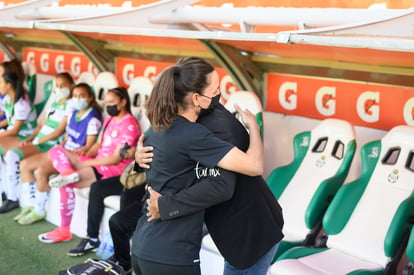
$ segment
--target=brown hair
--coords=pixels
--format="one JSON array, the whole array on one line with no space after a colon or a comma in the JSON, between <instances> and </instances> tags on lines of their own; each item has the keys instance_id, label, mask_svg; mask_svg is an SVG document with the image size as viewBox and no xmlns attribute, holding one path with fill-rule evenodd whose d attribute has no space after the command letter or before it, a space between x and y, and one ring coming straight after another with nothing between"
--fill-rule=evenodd
<instances>
[{"instance_id":1,"label":"brown hair","mask_svg":"<svg viewBox=\"0 0 414 275\"><path fill-rule=\"evenodd\" d=\"M13 72L16 74L23 80L25 79L25 73L20 61L16 59L11 59L13 60L3 62L0 66L2 66L3 67L5 72Z\"/></svg>"},{"instance_id":2,"label":"brown hair","mask_svg":"<svg viewBox=\"0 0 414 275\"><path fill-rule=\"evenodd\" d=\"M178 105L186 109L186 103L184 100L189 93L202 93L209 84L209 74L214 71L214 67L209 63L203 59L196 57L187 57L178 61L176 65L166 68L158 77L153 88L149 99L147 103L147 116L155 132L161 128L168 128L177 116L178 112Z\"/></svg>"}]
</instances>

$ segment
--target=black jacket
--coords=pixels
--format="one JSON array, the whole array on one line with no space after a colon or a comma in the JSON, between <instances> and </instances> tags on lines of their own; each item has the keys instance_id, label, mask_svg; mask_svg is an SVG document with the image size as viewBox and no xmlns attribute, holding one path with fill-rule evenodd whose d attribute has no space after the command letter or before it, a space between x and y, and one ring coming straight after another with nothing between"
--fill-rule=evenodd
<instances>
[{"instance_id":1,"label":"black jacket","mask_svg":"<svg viewBox=\"0 0 414 275\"><path fill-rule=\"evenodd\" d=\"M262 177L251 177L222 170L221 180L212 180L206 179L176 194L168 194L159 198L158 203L162 220L174 218L193 213L206 208L205 215L205 222L211 236L224 258L233 266L239 269L244 269L253 265L272 247L283 238L282 230L283 224L282 210L271 191ZM243 125L229 112L221 104L210 114L199 118L198 122L208 128L218 137L237 146L240 150L247 151L249 144L249 136Z\"/></svg>"}]
</instances>

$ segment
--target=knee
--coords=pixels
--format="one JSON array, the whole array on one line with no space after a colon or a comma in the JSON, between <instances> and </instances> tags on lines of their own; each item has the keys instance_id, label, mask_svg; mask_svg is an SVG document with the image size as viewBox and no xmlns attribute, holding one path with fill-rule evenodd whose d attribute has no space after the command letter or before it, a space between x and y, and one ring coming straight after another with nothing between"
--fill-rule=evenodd
<instances>
[{"instance_id":1,"label":"knee","mask_svg":"<svg viewBox=\"0 0 414 275\"><path fill-rule=\"evenodd\" d=\"M116 230L120 230L121 226L122 220L118 214L118 212L117 212L111 216L108 222L110 227L111 231Z\"/></svg>"},{"instance_id":2,"label":"knee","mask_svg":"<svg viewBox=\"0 0 414 275\"><path fill-rule=\"evenodd\" d=\"M31 169L30 166L30 162L29 162L25 159L21 161L20 164L20 170L23 171L29 171Z\"/></svg>"},{"instance_id":3,"label":"knee","mask_svg":"<svg viewBox=\"0 0 414 275\"><path fill-rule=\"evenodd\" d=\"M8 164L14 164L12 163L16 162L20 161L20 158L18 154L13 150L10 150L5 154L4 159L7 165ZM19 164L18 162L17 164Z\"/></svg>"},{"instance_id":4,"label":"knee","mask_svg":"<svg viewBox=\"0 0 414 275\"><path fill-rule=\"evenodd\" d=\"M39 166L41 167L36 168L35 173L35 175L37 179L41 179L45 178L49 176L46 172L44 168L43 170L43 167ZM25 162L24 160L22 163Z\"/></svg>"}]
</instances>

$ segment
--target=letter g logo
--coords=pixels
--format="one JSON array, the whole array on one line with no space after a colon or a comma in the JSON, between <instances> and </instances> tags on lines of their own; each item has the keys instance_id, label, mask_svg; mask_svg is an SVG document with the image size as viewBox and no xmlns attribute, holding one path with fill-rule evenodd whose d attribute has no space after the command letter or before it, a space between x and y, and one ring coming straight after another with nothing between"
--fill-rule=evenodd
<instances>
[{"instance_id":1,"label":"letter g logo","mask_svg":"<svg viewBox=\"0 0 414 275\"><path fill-rule=\"evenodd\" d=\"M336 100L335 102L336 88L334 87L321 87L318 91L315 98L315 104L317 109L319 113L325 116L330 116L335 114Z\"/></svg>"},{"instance_id":2,"label":"letter g logo","mask_svg":"<svg viewBox=\"0 0 414 275\"><path fill-rule=\"evenodd\" d=\"M128 85L132 84L131 83L131 81L134 77L134 72L135 68L134 64L127 63L123 68L122 73L122 75L123 81Z\"/></svg>"},{"instance_id":3,"label":"letter g logo","mask_svg":"<svg viewBox=\"0 0 414 275\"><path fill-rule=\"evenodd\" d=\"M279 101L282 107L288 110L292 110L296 109L297 105L297 83L293 82L285 82L280 86L278 95L279 97Z\"/></svg>"},{"instance_id":4,"label":"letter g logo","mask_svg":"<svg viewBox=\"0 0 414 275\"><path fill-rule=\"evenodd\" d=\"M357 101L357 112L360 118L365 121L368 122L375 122L379 120L379 111L380 93L378 92L374 92L369 91L362 93L359 97Z\"/></svg>"},{"instance_id":5,"label":"letter g logo","mask_svg":"<svg viewBox=\"0 0 414 275\"><path fill-rule=\"evenodd\" d=\"M404 106L403 111L404 121L408 124L406 125L414 126L414 97L409 99L408 99Z\"/></svg>"},{"instance_id":6,"label":"letter g logo","mask_svg":"<svg viewBox=\"0 0 414 275\"><path fill-rule=\"evenodd\" d=\"M40 58L40 67L43 73L44 72L48 72L49 70L49 54L45 53L43 53Z\"/></svg>"}]
</instances>

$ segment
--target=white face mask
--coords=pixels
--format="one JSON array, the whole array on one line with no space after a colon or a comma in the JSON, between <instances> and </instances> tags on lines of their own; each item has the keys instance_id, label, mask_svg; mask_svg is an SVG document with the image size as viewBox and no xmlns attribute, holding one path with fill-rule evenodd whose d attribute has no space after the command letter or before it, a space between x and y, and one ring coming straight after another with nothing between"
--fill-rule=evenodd
<instances>
[{"instance_id":1,"label":"white face mask","mask_svg":"<svg viewBox=\"0 0 414 275\"><path fill-rule=\"evenodd\" d=\"M71 100L71 104L73 108L79 111L85 109L88 105L88 103L85 98L72 98Z\"/></svg>"},{"instance_id":2,"label":"white face mask","mask_svg":"<svg viewBox=\"0 0 414 275\"><path fill-rule=\"evenodd\" d=\"M70 94L70 89L66 87L62 87L64 88L55 88L54 91L57 99L59 100L67 98Z\"/></svg>"}]
</instances>

